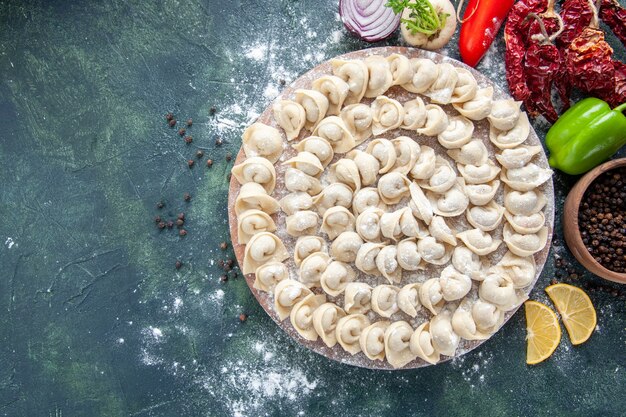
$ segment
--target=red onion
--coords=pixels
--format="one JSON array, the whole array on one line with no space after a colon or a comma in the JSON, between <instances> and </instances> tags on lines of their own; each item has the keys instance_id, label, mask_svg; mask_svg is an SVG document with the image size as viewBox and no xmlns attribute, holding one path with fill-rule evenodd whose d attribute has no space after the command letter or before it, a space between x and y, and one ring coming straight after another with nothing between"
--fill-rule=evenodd
<instances>
[{"instance_id":1,"label":"red onion","mask_svg":"<svg viewBox=\"0 0 626 417\"><path fill-rule=\"evenodd\" d=\"M400 24L401 14L396 15L391 8L385 6L387 0L339 0L339 12L344 25L348 30L367 42L374 42L382 40L388 37L397 29Z\"/></svg>"}]
</instances>

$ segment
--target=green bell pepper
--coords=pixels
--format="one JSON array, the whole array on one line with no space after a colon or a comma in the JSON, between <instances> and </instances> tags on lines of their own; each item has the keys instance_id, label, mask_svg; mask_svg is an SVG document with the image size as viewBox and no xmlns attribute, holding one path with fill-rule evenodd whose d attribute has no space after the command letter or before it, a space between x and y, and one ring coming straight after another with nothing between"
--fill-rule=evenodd
<instances>
[{"instance_id":1,"label":"green bell pepper","mask_svg":"<svg viewBox=\"0 0 626 417\"><path fill-rule=\"evenodd\" d=\"M596 98L586 98L577 103L564 113L550 129L546 136L546 145L550 152L549 162L550 166L569 174L576 175L586 172L603 162L620 149L626 142L626 116L622 112L626 107L626 102L612 110L606 102Z\"/></svg>"}]
</instances>

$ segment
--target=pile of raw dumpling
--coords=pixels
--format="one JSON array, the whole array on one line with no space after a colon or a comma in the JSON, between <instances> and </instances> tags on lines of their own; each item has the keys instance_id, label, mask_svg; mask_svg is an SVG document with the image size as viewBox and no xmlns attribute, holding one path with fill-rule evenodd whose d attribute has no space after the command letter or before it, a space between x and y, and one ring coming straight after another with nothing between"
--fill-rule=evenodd
<instances>
[{"instance_id":1,"label":"pile of raw dumpling","mask_svg":"<svg viewBox=\"0 0 626 417\"><path fill-rule=\"evenodd\" d=\"M320 340L331 348L337 344L352 355L362 352L369 360L385 360L396 369L418 358L435 365L443 355L454 356L461 339L484 340L499 329L506 313L524 301L537 272L533 255L545 247L549 229L543 211L547 199L539 187L550 179L552 172L531 162L542 147L523 145L530 133L529 120L517 101L493 99L493 87L480 88L470 71L446 63L394 54L387 57L373 55L361 60L333 60L331 74L314 80L310 89L297 89L292 100L279 100L272 105L275 121L289 141L305 137L293 146L298 153L278 165L284 172L284 196L278 201L273 196L277 179L275 166L283 153L284 140L278 128L254 122L242 135L246 159L231 170L242 186L235 202L239 243L245 244L243 274L255 273L255 289L273 293L275 310L280 320L288 319L304 340ZM489 140L500 150L493 161L483 140L474 137L474 121L489 121ZM276 234L276 218L284 219L284 228L294 243L292 253ZM394 85L412 93L411 99L402 103L384 95ZM434 136L442 147L438 150L419 142ZM403 129L417 138L393 135ZM285 260L292 257L295 267L291 272ZM270 217L281 210L285 215Z\"/></svg>"}]
</instances>

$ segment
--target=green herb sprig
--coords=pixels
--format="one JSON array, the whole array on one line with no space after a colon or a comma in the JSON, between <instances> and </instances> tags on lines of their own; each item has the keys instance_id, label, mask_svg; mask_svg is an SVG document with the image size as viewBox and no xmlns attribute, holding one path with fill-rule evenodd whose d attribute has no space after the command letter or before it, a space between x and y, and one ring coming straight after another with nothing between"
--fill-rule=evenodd
<instances>
[{"instance_id":1,"label":"green herb sprig","mask_svg":"<svg viewBox=\"0 0 626 417\"><path fill-rule=\"evenodd\" d=\"M449 14L438 12L428 0L388 0L385 6L391 8L395 14L400 14L406 9L411 9L409 19L400 19L413 34L420 33L430 36L437 34L445 25L446 20Z\"/></svg>"}]
</instances>

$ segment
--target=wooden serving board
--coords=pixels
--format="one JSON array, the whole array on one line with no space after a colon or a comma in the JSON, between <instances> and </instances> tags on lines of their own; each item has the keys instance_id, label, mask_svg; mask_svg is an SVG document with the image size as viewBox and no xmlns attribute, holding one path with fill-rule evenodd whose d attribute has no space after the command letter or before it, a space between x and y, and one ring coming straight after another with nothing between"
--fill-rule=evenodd
<instances>
[{"instance_id":1,"label":"wooden serving board","mask_svg":"<svg viewBox=\"0 0 626 417\"><path fill-rule=\"evenodd\" d=\"M284 331L301 344L326 357L346 364L373 369L394 369L385 361L371 361L362 353L351 355L343 350L339 344L330 349L320 340L313 342L303 339L292 326L288 318L281 322L274 308L273 295L253 288L255 278L254 274L249 274L244 277L254 296L269 315ZM430 59L438 63L447 62L455 66L464 68L472 72L480 87L492 86L494 90L494 100L511 98L508 94L498 87L488 78L474 69L460 62L437 53L413 48L399 47L381 47L351 52L337 57L343 59L362 59L370 55L388 56L394 53L402 54L410 58L422 57ZM537 274L532 283L525 290L527 294L531 291L545 263L551 244L554 219L554 192L552 180L538 188L547 197L547 205L544 211L549 232L547 246L535 255ZM245 245L239 244L237 233L237 217L234 210L234 203L241 187L234 176L230 179L229 196L229 214L230 230L233 247L239 265L243 265L243 260ZM317 66L297 79L274 100L293 99L295 89L302 88L310 89L313 80L323 75L332 73L330 60ZM281 166L281 162L297 154L291 146L311 134L303 129L299 138L291 142L286 146L281 160L275 164L277 175L276 190L272 195L279 200L285 194L283 176L286 167ZM490 159L497 163L493 154L495 150L488 137L489 125L487 120L475 123L474 137L482 139L490 153ZM278 228L276 234L285 240L288 251L293 255L293 239L284 234L284 213L280 212L273 216ZM407 92L400 87L394 86L385 95L403 102L415 97L415 94ZM460 356L481 345L485 341L469 341L461 340L456 356ZM276 127L283 132L273 119L271 103L256 121ZM419 143L433 147L437 154L447 157L445 151L437 141L436 137L426 139L420 137ZM386 133L383 137L394 137L402 135L417 138L417 134L398 129ZM418 358L399 369L419 368L430 364ZM550 168L544 152L533 159L536 164L543 168ZM533 145L542 145L531 126L530 136L524 144ZM290 269L290 278L297 278L297 270L292 259L285 262ZM234 164L239 164L245 160L244 149L240 149ZM506 246L503 242L496 254L498 259L506 250ZM449 105L441 106L450 114L459 114ZM504 184L501 184L497 200L501 205ZM517 310L506 313L505 324ZM499 227L494 237L501 238L501 227ZM363 99L362 103L369 103L372 99ZM452 358L442 356L442 362ZM334 162L343 155L335 155ZM420 95L427 104L428 99Z\"/></svg>"}]
</instances>

